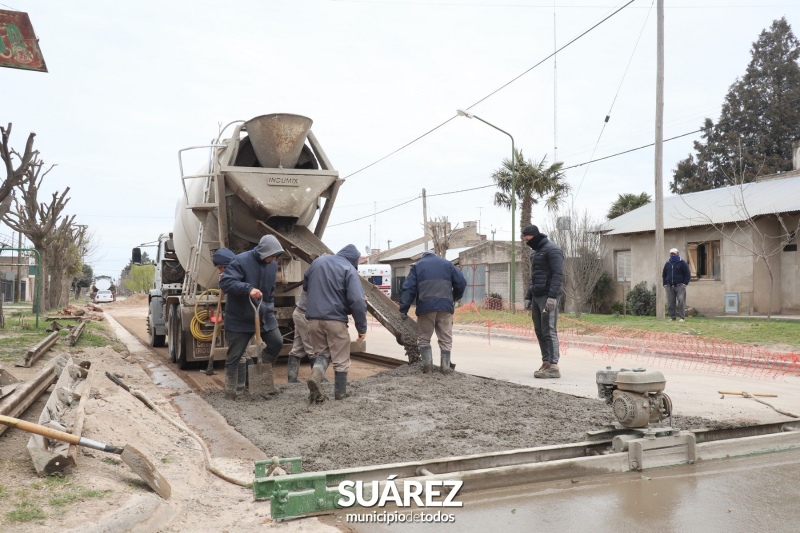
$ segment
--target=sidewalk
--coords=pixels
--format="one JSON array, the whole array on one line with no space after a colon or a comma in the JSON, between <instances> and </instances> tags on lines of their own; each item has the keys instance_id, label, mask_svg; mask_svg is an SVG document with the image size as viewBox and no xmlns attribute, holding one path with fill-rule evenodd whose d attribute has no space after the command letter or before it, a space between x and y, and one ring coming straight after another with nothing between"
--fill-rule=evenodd
<instances>
[{"instance_id":1,"label":"sidewalk","mask_svg":"<svg viewBox=\"0 0 800 533\"><path fill-rule=\"evenodd\" d=\"M690 416L699 416L722 421L760 423L787 421L789 418L754 400L728 394L721 398L719 391L778 394L777 398L760 398L778 409L800 415L800 377L784 376L774 379L753 378L728 374L733 368L722 365L694 365L678 358L635 355L620 355L612 357L580 346L569 346L562 352L560 364L562 378L549 380L535 379L532 372L541 365L539 348L535 341L501 337L494 334L488 339L478 328L472 327L467 330L454 330L452 358L460 372L553 390L582 397L597 398L596 372L609 366L613 369L642 367L662 371L666 379L665 393L671 397L675 413ZM389 332L375 321L370 321L366 342L368 352L406 360L403 349ZM438 349L434 338L434 363L438 363Z\"/></svg>"}]
</instances>

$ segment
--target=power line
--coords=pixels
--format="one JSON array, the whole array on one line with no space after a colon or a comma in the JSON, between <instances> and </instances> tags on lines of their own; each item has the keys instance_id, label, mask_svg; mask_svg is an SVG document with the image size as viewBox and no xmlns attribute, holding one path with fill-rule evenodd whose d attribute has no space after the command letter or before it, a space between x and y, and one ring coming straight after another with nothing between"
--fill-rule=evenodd
<instances>
[{"instance_id":1,"label":"power line","mask_svg":"<svg viewBox=\"0 0 800 533\"><path fill-rule=\"evenodd\" d=\"M580 167L592 163L608 159L649 147L654 146L655 142L641 146L592 160L567 167L563 167L562 170ZM328 225L328 227L339 226L374 216L400 207L422 197L418 196L409 200L378 212L347 221ZM493 183L486 185L453 191L431 194L427 194L427 198L438 196L450 195L478 190L497 186ZM689 132L666 139L662 142L667 142L703 131L702 128L694 131Z\"/></svg>"},{"instance_id":2,"label":"power line","mask_svg":"<svg viewBox=\"0 0 800 533\"><path fill-rule=\"evenodd\" d=\"M330 224L326 227L333 227L350 223L377 215L397 208L407 204L420 198L420 195L407 201L388 208L381 211L376 212L354 219L348 221L335 224Z\"/></svg>"},{"instance_id":3,"label":"power line","mask_svg":"<svg viewBox=\"0 0 800 533\"><path fill-rule=\"evenodd\" d=\"M655 143L650 143L645 145L644 145L621 152L616 153L611 155L567 167L561 168L564 170L575 168L592 163L625 154L645 148L649 147L654 146ZM662 141L665 142L673 140L690 135L703 131L703 129L700 129L693 131L669 138Z\"/></svg>"},{"instance_id":4,"label":"power line","mask_svg":"<svg viewBox=\"0 0 800 533\"><path fill-rule=\"evenodd\" d=\"M630 1L594 25L525 71L466 108L471 109L497 93L537 67L587 34L592 31L635 1L631 0ZM375 161L345 176L344 179L351 177L381 162L437 130L456 118L456 114L445 121L397 149Z\"/></svg>"},{"instance_id":5,"label":"power line","mask_svg":"<svg viewBox=\"0 0 800 533\"><path fill-rule=\"evenodd\" d=\"M648 21L653 5L653 0L642 27L633 49L619 85L608 112L602 125L601 130L591 154L590 159L593 158L608 123L610 119L611 113L615 104L631 64ZM588 174L588 164L575 193L573 199L577 197L587 174Z\"/></svg>"}]
</instances>

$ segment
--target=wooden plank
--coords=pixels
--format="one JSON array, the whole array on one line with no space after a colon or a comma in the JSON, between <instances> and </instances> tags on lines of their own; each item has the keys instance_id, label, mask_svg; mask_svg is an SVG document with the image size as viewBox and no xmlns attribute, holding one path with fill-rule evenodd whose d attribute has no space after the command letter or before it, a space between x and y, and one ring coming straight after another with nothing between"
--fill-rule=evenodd
<instances>
[{"instance_id":1,"label":"wooden plank","mask_svg":"<svg viewBox=\"0 0 800 533\"><path fill-rule=\"evenodd\" d=\"M0 403L0 414L17 418L21 418L21 416L39 397L48 387L57 381L68 359L65 355L55 357L47 362L43 368L29 381L21 384L17 387L13 394L3 399ZM0 425L0 435L2 435L10 426Z\"/></svg>"},{"instance_id":2,"label":"wooden plank","mask_svg":"<svg viewBox=\"0 0 800 533\"><path fill-rule=\"evenodd\" d=\"M56 331L52 333L42 341L31 348L24 357L15 363L15 366L28 368L53 346L59 337L59 333Z\"/></svg>"},{"instance_id":3,"label":"wooden plank","mask_svg":"<svg viewBox=\"0 0 800 533\"><path fill-rule=\"evenodd\" d=\"M39 417L39 425L78 436L82 433L85 404L90 391L87 387L90 377L89 362L75 364L70 357L60 376L55 387ZM27 447L37 473L42 476L64 471L77 463L77 447L61 441L46 438L40 435L34 434L30 437Z\"/></svg>"},{"instance_id":4,"label":"wooden plank","mask_svg":"<svg viewBox=\"0 0 800 533\"><path fill-rule=\"evenodd\" d=\"M80 323L71 328L69 333L66 338L66 342L68 346L73 346L76 344L80 337L86 324L86 321L81 321Z\"/></svg>"}]
</instances>

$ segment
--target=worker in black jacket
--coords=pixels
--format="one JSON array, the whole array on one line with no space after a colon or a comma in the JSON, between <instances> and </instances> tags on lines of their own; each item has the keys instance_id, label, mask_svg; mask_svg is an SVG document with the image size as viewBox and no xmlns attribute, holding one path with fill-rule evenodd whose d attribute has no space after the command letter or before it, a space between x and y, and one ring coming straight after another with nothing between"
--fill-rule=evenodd
<instances>
[{"instance_id":1,"label":"worker in black jacket","mask_svg":"<svg viewBox=\"0 0 800 533\"><path fill-rule=\"evenodd\" d=\"M676 321L676 314L680 322L684 322L685 316L686 288L691 279L691 272L687 262L680 258L677 248L670 249L670 256L662 271L662 280L668 305L669 313L672 321Z\"/></svg>"},{"instance_id":2,"label":"worker in black jacket","mask_svg":"<svg viewBox=\"0 0 800 533\"><path fill-rule=\"evenodd\" d=\"M534 225L529 225L522 232L522 238L532 250L530 255L531 273L529 286L525 298L526 309L531 309L535 333L541 350L542 365L534 374L534 378L560 378L559 359L559 343L557 333L558 310L563 278L563 251Z\"/></svg>"}]
</instances>

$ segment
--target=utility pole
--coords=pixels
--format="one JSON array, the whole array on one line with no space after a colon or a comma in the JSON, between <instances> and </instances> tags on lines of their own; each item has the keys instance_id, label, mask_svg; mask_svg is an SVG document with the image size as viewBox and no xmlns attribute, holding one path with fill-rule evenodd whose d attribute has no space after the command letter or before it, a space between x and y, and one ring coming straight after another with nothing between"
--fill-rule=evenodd
<instances>
[{"instance_id":1,"label":"utility pole","mask_svg":"<svg viewBox=\"0 0 800 533\"><path fill-rule=\"evenodd\" d=\"M664 89L664 13L663 0L657 0L657 69L656 92L656 122L655 153L655 245L654 255L655 260L652 272L658 275L660 265L663 260L664 254L663 189L663 121L664 99L663 93ZM664 292L660 289L656 289L656 317L660 320L665 319L664 306Z\"/></svg>"},{"instance_id":2,"label":"utility pole","mask_svg":"<svg viewBox=\"0 0 800 533\"><path fill-rule=\"evenodd\" d=\"M16 287L14 302L19 303L21 300L21 254L22 242L22 233L18 231L18 243L17 260ZM12 241L13 243L13 236Z\"/></svg>"},{"instance_id":3,"label":"utility pole","mask_svg":"<svg viewBox=\"0 0 800 533\"><path fill-rule=\"evenodd\" d=\"M373 226L369 225L369 256L368 254L369 259L371 259L372 251L372 244L371 246L372 238L372 227ZM367 260L370 262L371 264L371 260Z\"/></svg>"},{"instance_id":4,"label":"utility pole","mask_svg":"<svg viewBox=\"0 0 800 533\"><path fill-rule=\"evenodd\" d=\"M387 240L387 250L391 248L391 240Z\"/></svg>"},{"instance_id":5,"label":"utility pole","mask_svg":"<svg viewBox=\"0 0 800 533\"><path fill-rule=\"evenodd\" d=\"M423 222L424 238L424 250L428 252L428 225L427 210L426 195L426 191L423 187L422 191L423 211L423 218L424 224Z\"/></svg>"}]
</instances>

